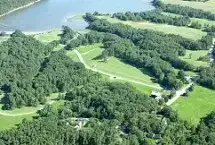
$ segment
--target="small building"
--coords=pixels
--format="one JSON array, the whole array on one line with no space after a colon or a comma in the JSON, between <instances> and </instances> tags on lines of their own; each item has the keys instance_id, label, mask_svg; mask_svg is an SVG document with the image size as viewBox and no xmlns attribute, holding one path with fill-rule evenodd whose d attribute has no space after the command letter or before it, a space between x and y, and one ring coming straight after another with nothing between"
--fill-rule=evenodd
<instances>
[{"instance_id":1,"label":"small building","mask_svg":"<svg viewBox=\"0 0 215 145\"><path fill-rule=\"evenodd\" d=\"M189 75L187 75L183 78L185 78L186 82L191 83L192 81L192 77Z\"/></svg>"},{"instance_id":2,"label":"small building","mask_svg":"<svg viewBox=\"0 0 215 145\"><path fill-rule=\"evenodd\" d=\"M152 91L151 96L151 97L156 99L157 100L161 100L162 98L162 94L160 92Z\"/></svg>"},{"instance_id":3,"label":"small building","mask_svg":"<svg viewBox=\"0 0 215 145\"><path fill-rule=\"evenodd\" d=\"M86 124L89 120L89 118L76 118L75 120L77 125L73 128L77 128L75 129L80 130L83 126L87 125Z\"/></svg>"}]
</instances>

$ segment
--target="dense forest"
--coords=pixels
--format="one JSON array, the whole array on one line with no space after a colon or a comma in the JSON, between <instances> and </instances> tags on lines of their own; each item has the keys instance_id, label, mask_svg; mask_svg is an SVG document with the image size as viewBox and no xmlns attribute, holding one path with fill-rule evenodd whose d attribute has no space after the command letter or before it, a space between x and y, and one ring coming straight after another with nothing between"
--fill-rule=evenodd
<instances>
[{"instance_id":1,"label":"dense forest","mask_svg":"<svg viewBox=\"0 0 215 145\"><path fill-rule=\"evenodd\" d=\"M82 64L74 62L66 56L64 51L61 51L53 53L51 52L58 43L57 42L53 42L47 45L41 43L30 36L26 36L19 31L15 31L11 36L11 38L4 42L0 46L0 84L1 88L4 92L4 96L1 101L4 105L4 109L12 109L16 107L29 106L35 106L41 103L45 103L46 99L45 97L52 93L57 92L64 92L70 90L71 87L76 86L87 83L90 80L86 73ZM95 75L90 75L93 77ZM81 75L82 79L80 80Z\"/></svg>"},{"instance_id":2,"label":"dense forest","mask_svg":"<svg viewBox=\"0 0 215 145\"><path fill-rule=\"evenodd\" d=\"M10 11L19 7L21 7L32 2L34 2L37 0L1 0L0 3L0 15L1 15Z\"/></svg>"},{"instance_id":3,"label":"dense forest","mask_svg":"<svg viewBox=\"0 0 215 145\"><path fill-rule=\"evenodd\" d=\"M32 121L23 120L23 123L16 129L12 129L8 131L0 132L0 145L13 145L26 144L30 145L41 144L41 145L45 144L50 145L54 144L63 145L156 145L154 144L163 145L212 145L215 143L214 139L215 113L213 112L203 119L197 127L192 126L180 119L175 111L168 107L161 108L153 99L142 94L136 91L133 87L128 84L113 83L98 81L96 77L97 81L83 85L79 87L75 87L64 96L61 97L66 100L65 104L57 110L51 106L46 106L43 110L39 111L39 117Z\"/></svg>"},{"instance_id":4,"label":"dense forest","mask_svg":"<svg viewBox=\"0 0 215 145\"><path fill-rule=\"evenodd\" d=\"M201 85L211 89L215 89L215 68L214 64L210 67L201 67L199 72L200 78L198 81L198 83L202 84Z\"/></svg>"},{"instance_id":5,"label":"dense forest","mask_svg":"<svg viewBox=\"0 0 215 145\"><path fill-rule=\"evenodd\" d=\"M197 18L199 18L211 20L215 20L215 14L214 14L210 12L204 11L200 9L195 9L187 6L183 6L170 4L164 4L162 1L158 0L154 0L153 3L153 5L157 8L161 9L162 11L167 12L178 14L185 16L188 16L194 18L192 17Z\"/></svg>"}]
</instances>

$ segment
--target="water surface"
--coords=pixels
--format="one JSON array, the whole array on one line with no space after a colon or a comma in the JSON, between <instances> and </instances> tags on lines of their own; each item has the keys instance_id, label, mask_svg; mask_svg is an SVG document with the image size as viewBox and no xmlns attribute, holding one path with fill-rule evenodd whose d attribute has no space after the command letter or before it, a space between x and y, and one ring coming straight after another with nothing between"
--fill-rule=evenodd
<instances>
[{"instance_id":1,"label":"water surface","mask_svg":"<svg viewBox=\"0 0 215 145\"><path fill-rule=\"evenodd\" d=\"M96 11L104 13L124 12L127 11L144 11L148 10L153 9L150 2L152 0L42 0L42 1L32 6L15 12L1 18L0 19L0 31L12 31L16 29L19 29L23 31L45 31L53 29L60 29L62 25L66 25L70 26L74 29L82 29L88 25L83 21L78 20L68 21L66 20L70 17L79 14L83 14L87 12L92 12Z\"/></svg>"}]
</instances>

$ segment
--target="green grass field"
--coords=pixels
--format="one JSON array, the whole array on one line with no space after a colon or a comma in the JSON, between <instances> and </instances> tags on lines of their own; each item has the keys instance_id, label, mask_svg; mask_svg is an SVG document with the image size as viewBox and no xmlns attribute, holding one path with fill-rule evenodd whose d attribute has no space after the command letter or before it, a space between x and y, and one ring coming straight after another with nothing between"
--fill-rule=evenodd
<instances>
[{"instance_id":1,"label":"green grass field","mask_svg":"<svg viewBox=\"0 0 215 145\"><path fill-rule=\"evenodd\" d=\"M68 57L72 58L72 60L76 62L80 62L78 57L75 53L74 51L70 50L66 52L67 56L70 56Z\"/></svg>"},{"instance_id":2,"label":"green grass field","mask_svg":"<svg viewBox=\"0 0 215 145\"><path fill-rule=\"evenodd\" d=\"M105 19L112 23L121 23L132 26L132 27L136 28L145 29L149 29L151 30L163 32L167 34L173 34L183 36L183 37L195 40L196 40L203 38L201 37L206 35L206 32L204 32L200 30L187 27L180 27L171 25L163 24L157 24L149 22L140 22L126 21L122 21L118 19L109 17L110 16L98 16L98 18L103 19Z\"/></svg>"},{"instance_id":3,"label":"green grass field","mask_svg":"<svg viewBox=\"0 0 215 145\"><path fill-rule=\"evenodd\" d=\"M106 64L105 65L106 69L102 68L104 67L103 64L105 62L99 62L99 60L93 60L93 59L101 54L101 48L102 44L93 44L95 45L81 46L77 49L82 55L88 65L90 66L106 72L110 73L114 75L121 75L122 71L123 73L123 77L129 78L130 78L130 76L128 77L129 73L135 74L136 75L138 73L138 75L131 78L131 79L134 77L144 77L150 83L148 84L159 85L152 82L150 77L147 75L145 75L139 70L124 63L115 58L110 58L108 63ZM138 84L134 83L129 83L132 85L139 91L142 93L150 95L153 90L157 90L156 89ZM74 52L75 51L67 51L67 55L71 57L74 61L79 62L79 60L77 56ZM114 81L125 83L126 81L119 80L115 79L112 79L110 80L108 76L101 75L104 76L104 79L107 79L111 81ZM118 74L115 70L119 67L120 68L120 72ZM100 64L96 66L98 67L95 67L95 64ZM115 72L112 72L111 70L112 68ZM125 66L125 70L124 68ZM128 74L127 72L128 70ZM136 72L134 71L138 71Z\"/></svg>"},{"instance_id":4,"label":"green grass field","mask_svg":"<svg viewBox=\"0 0 215 145\"><path fill-rule=\"evenodd\" d=\"M39 115L36 113L33 114L21 116L11 117L13 116L9 117L11 116L4 116L0 115L0 131L10 129L23 122L21 121L24 119L26 119L30 121L34 119L32 118ZM51 105L53 106L55 110L59 109L62 105L63 106L65 101L64 100L61 100L57 101ZM20 113L22 113L21 111Z\"/></svg>"},{"instance_id":5,"label":"green grass field","mask_svg":"<svg viewBox=\"0 0 215 145\"><path fill-rule=\"evenodd\" d=\"M133 86L139 91L144 94L151 95L152 91L160 91L149 87L138 84L133 83L129 83Z\"/></svg>"},{"instance_id":6,"label":"green grass field","mask_svg":"<svg viewBox=\"0 0 215 145\"><path fill-rule=\"evenodd\" d=\"M40 34L34 36L34 38L42 42L48 42L56 40L59 40L60 38L59 34L60 34L63 32L59 30L52 30L52 31Z\"/></svg>"},{"instance_id":7,"label":"green grass field","mask_svg":"<svg viewBox=\"0 0 215 145\"><path fill-rule=\"evenodd\" d=\"M178 111L180 117L181 117L191 123L197 125L200 120L203 117L207 116L210 112L215 110L215 91L199 86L195 86L193 92L190 92L188 97L182 97L175 102L171 107L176 110Z\"/></svg>"},{"instance_id":8,"label":"green grass field","mask_svg":"<svg viewBox=\"0 0 215 145\"><path fill-rule=\"evenodd\" d=\"M210 0L206 2L197 2L191 1L175 0L163 0L164 3L177 4L184 6L187 6L192 7L197 9L201 9L207 11L214 12L215 14L215 2L214 0Z\"/></svg>"},{"instance_id":9,"label":"green grass field","mask_svg":"<svg viewBox=\"0 0 215 145\"><path fill-rule=\"evenodd\" d=\"M32 120L34 115L35 116L38 114L30 114L32 115L21 116L11 117L5 116L1 116L0 114L0 131L10 129L14 127L16 127L16 125L22 123L22 121L23 119Z\"/></svg>"},{"instance_id":10,"label":"green grass field","mask_svg":"<svg viewBox=\"0 0 215 145\"><path fill-rule=\"evenodd\" d=\"M142 72L140 69L136 68L124 63L118 59L114 57L110 57L107 62L103 62L103 59L100 57L102 52L101 46L103 46L100 44L96 44L94 45L82 46L77 49L82 55L82 56L89 67L106 72L110 74L125 78L127 78L133 80L138 81L151 85L159 86L159 85L153 82L151 77L148 75L146 74L149 74L147 70L142 69Z\"/></svg>"},{"instance_id":11,"label":"green grass field","mask_svg":"<svg viewBox=\"0 0 215 145\"><path fill-rule=\"evenodd\" d=\"M207 66L210 64L207 62L199 61L198 58L204 56L205 56L209 53L208 52L207 50L202 50L194 51L186 50L186 55L182 57L180 57L181 59L191 64L193 64L193 65L198 67L199 66ZM191 54L191 59L190 57Z\"/></svg>"},{"instance_id":12,"label":"green grass field","mask_svg":"<svg viewBox=\"0 0 215 145\"><path fill-rule=\"evenodd\" d=\"M0 115L0 131L3 130L9 129L13 127L16 127L16 125L21 123L23 119L32 120L33 118L33 116L37 116L39 114L35 113L32 113L32 114L17 116L6 116ZM43 106L39 106L37 107L27 107L17 108L11 111L7 110L1 110L2 113L6 113L10 115L20 114L24 113L33 112L37 110ZM48 98L47 96L47 102L51 102L50 101L57 98L58 97L58 93L53 93L55 94L51 94ZM62 100L58 101L57 101L52 104L54 107L55 108L59 108L60 105L63 105L64 101ZM2 104L0 104L0 109L2 106Z\"/></svg>"},{"instance_id":13,"label":"green grass field","mask_svg":"<svg viewBox=\"0 0 215 145\"><path fill-rule=\"evenodd\" d=\"M54 51L58 51L64 48L64 46L60 45L59 45L52 50Z\"/></svg>"}]
</instances>

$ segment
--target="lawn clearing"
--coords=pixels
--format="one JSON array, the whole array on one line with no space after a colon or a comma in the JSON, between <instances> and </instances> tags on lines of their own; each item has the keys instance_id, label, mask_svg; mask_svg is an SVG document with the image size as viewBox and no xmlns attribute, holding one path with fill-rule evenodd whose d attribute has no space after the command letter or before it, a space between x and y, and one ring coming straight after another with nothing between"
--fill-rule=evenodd
<instances>
[{"instance_id":1,"label":"lawn clearing","mask_svg":"<svg viewBox=\"0 0 215 145\"><path fill-rule=\"evenodd\" d=\"M160 90L156 90L156 89L145 86L138 84L129 82L129 84L130 84L136 88L136 90L137 90L144 94L151 95L152 91L158 91ZM121 81L119 82L124 82L125 84L125 81Z\"/></svg>"},{"instance_id":2,"label":"lawn clearing","mask_svg":"<svg viewBox=\"0 0 215 145\"><path fill-rule=\"evenodd\" d=\"M65 100L59 100L55 102L52 104L52 105L54 109L54 110L58 111L57 110L64 106Z\"/></svg>"},{"instance_id":3,"label":"lawn clearing","mask_svg":"<svg viewBox=\"0 0 215 145\"><path fill-rule=\"evenodd\" d=\"M143 69L141 70L134 67L130 65L126 64L118 59L114 57L110 57L107 62L104 62L101 56L102 51L101 44L95 44L93 45L82 46L78 48L77 49L77 50L82 52L82 56L89 67L105 72L110 74L128 79L137 81L151 85L159 87L159 85L153 82L151 77L148 75L149 73L147 70ZM86 51L83 50L86 49Z\"/></svg>"},{"instance_id":4,"label":"lawn clearing","mask_svg":"<svg viewBox=\"0 0 215 145\"><path fill-rule=\"evenodd\" d=\"M35 112L40 109L41 109L42 106L40 105L36 107L27 107L17 108L13 110L0 110L2 114L3 113L10 115L11 116L1 115L0 116L0 131L3 130L9 129L13 127L16 127L16 125L22 123L22 122L23 119L32 120L34 115L35 116L39 115ZM59 93L54 93L47 97L47 103L54 100L58 97ZM62 103L61 99L60 102L55 102L55 108L57 108ZM18 114L26 114L27 115L21 115L15 116ZM0 104L0 109L2 106L2 104ZM1 94L1 96L0 99L2 96ZM28 114L25 113L30 113Z\"/></svg>"},{"instance_id":5,"label":"lawn clearing","mask_svg":"<svg viewBox=\"0 0 215 145\"><path fill-rule=\"evenodd\" d=\"M167 3L174 4L178 4L183 6L187 6L197 9L201 9L207 11L214 12L215 14L215 2L214 0L210 0L206 2L199 2L191 1L175 0L163 0L164 3L169 4Z\"/></svg>"},{"instance_id":6,"label":"lawn clearing","mask_svg":"<svg viewBox=\"0 0 215 145\"><path fill-rule=\"evenodd\" d=\"M100 43L97 44L85 46L80 46L78 49L79 53L83 54L81 55L87 55L85 54L89 53L95 49L102 47L102 44Z\"/></svg>"},{"instance_id":7,"label":"lawn clearing","mask_svg":"<svg viewBox=\"0 0 215 145\"><path fill-rule=\"evenodd\" d=\"M105 19L110 22L113 23L121 23L132 26L132 27L136 28L145 29L149 29L151 30L163 32L167 34L173 34L183 36L183 37L195 40L199 40L200 39L207 34L207 33L200 30L187 27L180 27L171 25L163 24L159 24L148 22L142 22L124 21L114 18L109 17L111 16L96 16L101 19Z\"/></svg>"},{"instance_id":8,"label":"lawn clearing","mask_svg":"<svg viewBox=\"0 0 215 145\"><path fill-rule=\"evenodd\" d=\"M12 128L21 123L22 123L22 120L25 119L29 120L33 120L33 116L35 116L38 114L30 114L32 115L20 116L13 117L7 116L1 116L0 114L0 131L7 130Z\"/></svg>"},{"instance_id":9,"label":"lawn clearing","mask_svg":"<svg viewBox=\"0 0 215 145\"><path fill-rule=\"evenodd\" d=\"M176 110L178 111L180 117L181 117L185 120L195 125L199 122L201 118L207 116L210 112L215 110L215 91L199 86L195 86L193 92L190 92L188 97L182 97L177 100L171 107Z\"/></svg>"},{"instance_id":10,"label":"lawn clearing","mask_svg":"<svg viewBox=\"0 0 215 145\"><path fill-rule=\"evenodd\" d=\"M52 50L54 51L58 51L64 48L64 46L63 45L59 45Z\"/></svg>"},{"instance_id":11,"label":"lawn clearing","mask_svg":"<svg viewBox=\"0 0 215 145\"><path fill-rule=\"evenodd\" d=\"M73 61L77 62L81 62L80 61L78 57L75 53L74 51L70 50L66 52L66 55L70 57Z\"/></svg>"},{"instance_id":12,"label":"lawn clearing","mask_svg":"<svg viewBox=\"0 0 215 145\"><path fill-rule=\"evenodd\" d=\"M60 34L63 32L59 30L51 30L53 31L43 33L41 34L35 35L34 38L42 42L50 42L55 40L59 40L60 38L59 34Z\"/></svg>"},{"instance_id":13,"label":"lawn clearing","mask_svg":"<svg viewBox=\"0 0 215 145\"><path fill-rule=\"evenodd\" d=\"M14 115L13 114L15 115L18 114L23 114L36 111L42 108L43 106L44 105L39 105L36 107L26 107L16 108L12 110L0 110L2 113ZM58 98L59 93L54 93L50 95L51 96L46 97L47 101L47 104L52 101ZM2 108L3 104L0 104L0 108Z\"/></svg>"},{"instance_id":14,"label":"lawn clearing","mask_svg":"<svg viewBox=\"0 0 215 145\"><path fill-rule=\"evenodd\" d=\"M209 62L207 62L199 61L198 58L201 57L208 55L208 51L206 50L198 50L196 51L186 50L186 55L182 57L180 57L181 59L189 63L194 65L195 66L199 67L200 66L208 66L209 64Z\"/></svg>"}]
</instances>

